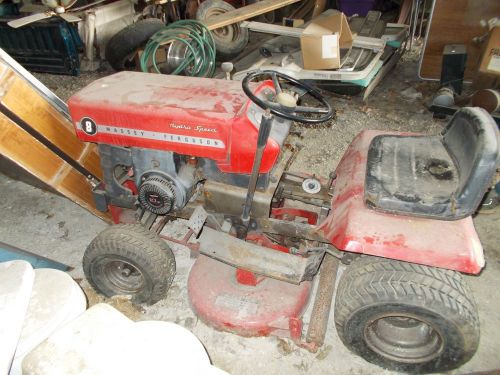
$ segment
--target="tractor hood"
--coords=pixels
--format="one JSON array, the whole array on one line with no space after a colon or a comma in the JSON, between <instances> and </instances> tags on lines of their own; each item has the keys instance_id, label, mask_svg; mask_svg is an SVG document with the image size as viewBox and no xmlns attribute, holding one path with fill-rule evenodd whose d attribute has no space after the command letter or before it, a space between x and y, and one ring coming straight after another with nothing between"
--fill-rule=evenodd
<instances>
[{"instance_id":1,"label":"tractor hood","mask_svg":"<svg viewBox=\"0 0 500 375\"><path fill-rule=\"evenodd\" d=\"M125 71L95 81L71 97L68 104L77 135L83 141L108 144L117 146L151 148L215 160L221 171L233 173L250 173L256 144L259 123L263 111L248 99L241 88L241 82L224 80L155 74ZM261 172L268 172L274 164L279 154L281 145L289 129L289 124L283 125L283 120L279 120L280 124L273 128L262 163ZM250 86L257 95L275 95L270 82L261 82Z\"/></svg>"}]
</instances>

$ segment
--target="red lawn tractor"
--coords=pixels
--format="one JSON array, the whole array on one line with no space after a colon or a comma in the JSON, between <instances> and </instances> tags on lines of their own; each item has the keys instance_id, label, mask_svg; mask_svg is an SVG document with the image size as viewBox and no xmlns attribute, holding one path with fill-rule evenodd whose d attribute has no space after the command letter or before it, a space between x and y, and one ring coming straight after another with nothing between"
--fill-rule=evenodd
<instances>
[{"instance_id":1,"label":"red lawn tractor","mask_svg":"<svg viewBox=\"0 0 500 375\"><path fill-rule=\"evenodd\" d=\"M479 341L479 320L474 300L460 273L479 274L484 265L483 250L471 218L495 174L499 156L499 136L496 124L484 110L466 107L455 114L440 136L365 130L356 136L328 180L306 173L291 173L288 168L299 148L288 142L292 121L314 125L331 119L335 111L316 89L280 73L266 71L249 74L242 82L130 72L122 72L95 81L70 99L69 107L79 139L98 144L105 180L93 191L98 208L111 211L116 224L102 231L87 248L83 261L85 275L95 289L106 296L129 295L136 303L154 303L165 297L175 275L175 258L167 243L184 244L196 258L188 279L188 293L191 306L200 319L215 328L246 336L278 335L314 352L324 341L339 262L347 266L338 283L334 308L335 327L344 345L367 360L387 368L418 373L450 370L472 358ZM164 228L174 219L187 219L184 238L173 237ZM315 297L309 323L301 320L312 293ZM312 292L315 275L319 275L316 293Z\"/></svg>"}]
</instances>

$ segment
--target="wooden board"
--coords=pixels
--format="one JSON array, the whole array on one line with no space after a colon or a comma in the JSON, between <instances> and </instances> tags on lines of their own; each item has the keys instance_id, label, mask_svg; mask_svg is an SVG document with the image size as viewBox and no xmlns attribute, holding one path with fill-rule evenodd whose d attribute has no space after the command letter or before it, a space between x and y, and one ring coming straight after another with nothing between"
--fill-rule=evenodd
<instances>
[{"instance_id":1,"label":"wooden board","mask_svg":"<svg viewBox=\"0 0 500 375\"><path fill-rule=\"evenodd\" d=\"M327 0L315 0L314 5L314 6L311 17L313 19L318 16L325 11L327 4Z\"/></svg>"},{"instance_id":2,"label":"wooden board","mask_svg":"<svg viewBox=\"0 0 500 375\"><path fill-rule=\"evenodd\" d=\"M0 60L0 87L1 91L0 96L0 103L18 116L46 139L57 147L73 159L77 161L96 177L102 180L102 175L99 158L96 146L90 143L83 143L76 137L72 123L63 116L55 109L43 98L36 93L31 86L13 71L2 65Z\"/></svg>"},{"instance_id":3,"label":"wooden board","mask_svg":"<svg viewBox=\"0 0 500 375\"><path fill-rule=\"evenodd\" d=\"M91 191L92 186L89 174L99 181L102 177L99 156L95 145L81 142L75 135L72 123L63 115L30 84L0 58L0 154L52 188L104 220L109 221L109 214L98 211L95 207Z\"/></svg>"},{"instance_id":4,"label":"wooden board","mask_svg":"<svg viewBox=\"0 0 500 375\"><path fill-rule=\"evenodd\" d=\"M240 22L271 11L277 9L299 2L300 0L263 0L252 4L212 17L208 20L205 23L209 30L212 30Z\"/></svg>"},{"instance_id":5,"label":"wooden board","mask_svg":"<svg viewBox=\"0 0 500 375\"><path fill-rule=\"evenodd\" d=\"M78 172L70 165L60 158L44 145L29 134L15 123L1 113L0 114L0 154L13 162L62 194L106 221L110 220L107 214L99 211L95 208L91 191L92 187L89 180L82 174Z\"/></svg>"},{"instance_id":6,"label":"wooden board","mask_svg":"<svg viewBox=\"0 0 500 375\"><path fill-rule=\"evenodd\" d=\"M487 20L492 17L496 16L500 16L500 0L435 0L434 9L427 32L426 42L421 61L419 74L421 78L428 79L440 79L442 60L442 53L445 45L450 44L462 44L466 45L468 54L465 75L465 80L472 80L477 70L481 52L481 47L472 42L473 38L485 34L486 30L480 26L479 22L483 19Z\"/></svg>"}]
</instances>

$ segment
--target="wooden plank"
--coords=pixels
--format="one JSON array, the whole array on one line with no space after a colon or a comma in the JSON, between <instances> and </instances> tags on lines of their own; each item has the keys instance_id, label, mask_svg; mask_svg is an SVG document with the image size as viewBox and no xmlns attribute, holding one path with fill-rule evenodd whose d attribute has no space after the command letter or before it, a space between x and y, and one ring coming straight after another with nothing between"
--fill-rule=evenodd
<instances>
[{"instance_id":1,"label":"wooden plank","mask_svg":"<svg viewBox=\"0 0 500 375\"><path fill-rule=\"evenodd\" d=\"M314 8L311 17L313 19L318 16L325 11L327 4L327 0L315 0L314 4Z\"/></svg>"},{"instance_id":2,"label":"wooden plank","mask_svg":"<svg viewBox=\"0 0 500 375\"><path fill-rule=\"evenodd\" d=\"M403 0L403 2L400 6L400 10L397 23L406 23L407 20L411 12L412 4L412 0Z\"/></svg>"},{"instance_id":3,"label":"wooden plank","mask_svg":"<svg viewBox=\"0 0 500 375\"><path fill-rule=\"evenodd\" d=\"M63 161L57 157L39 142L34 142L34 139L9 119L0 113L0 153L47 184L52 186L52 180L59 170L63 165Z\"/></svg>"},{"instance_id":4,"label":"wooden plank","mask_svg":"<svg viewBox=\"0 0 500 375\"><path fill-rule=\"evenodd\" d=\"M205 23L209 30L212 30L240 22L271 11L277 9L299 2L300 0L263 0L234 10L229 12L212 17L208 20Z\"/></svg>"},{"instance_id":5,"label":"wooden plank","mask_svg":"<svg viewBox=\"0 0 500 375\"><path fill-rule=\"evenodd\" d=\"M466 45L468 55L465 76L465 80L472 80L477 70L481 52L481 47L473 43L473 38L485 34L486 30L479 25L482 18L486 20L494 16L500 15L500 0L457 0L453 1L445 0L435 0L434 9L427 32L425 48L423 52L420 69L420 77L427 79L440 79L442 60L442 53L445 45L450 44L462 44Z\"/></svg>"},{"instance_id":6,"label":"wooden plank","mask_svg":"<svg viewBox=\"0 0 500 375\"><path fill-rule=\"evenodd\" d=\"M4 65L3 70L0 74L0 103L28 124L42 136L71 158L75 160L96 177L102 178L102 174L96 145L82 142L76 137L72 123L36 92L36 90L12 70ZM0 66L3 64L0 59ZM89 156L94 153L93 157Z\"/></svg>"},{"instance_id":7,"label":"wooden plank","mask_svg":"<svg viewBox=\"0 0 500 375\"><path fill-rule=\"evenodd\" d=\"M306 18L307 14L312 12L314 5L313 1L309 0L308 0L301 3L300 6L296 7L295 8L292 13L291 12L290 18L297 19L301 19Z\"/></svg>"},{"instance_id":8,"label":"wooden plank","mask_svg":"<svg viewBox=\"0 0 500 375\"><path fill-rule=\"evenodd\" d=\"M0 115L0 152L4 157L57 191L106 221L110 221L109 214L98 211L95 207L92 192L92 185L86 174L90 173L98 178L103 178L97 148L94 144L81 142L76 136L73 125L70 120L55 107L40 90L37 86L29 83L29 78L36 79L32 76L27 77L17 72L4 59L0 58L0 104L2 108Z\"/></svg>"},{"instance_id":9,"label":"wooden plank","mask_svg":"<svg viewBox=\"0 0 500 375\"><path fill-rule=\"evenodd\" d=\"M109 214L98 211L95 207L91 191L92 187L89 180L70 165L60 158L44 145L0 112L0 153L5 157L37 178L43 181L54 189L97 216L107 221L110 221Z\"/></svg>"}]
</instances>

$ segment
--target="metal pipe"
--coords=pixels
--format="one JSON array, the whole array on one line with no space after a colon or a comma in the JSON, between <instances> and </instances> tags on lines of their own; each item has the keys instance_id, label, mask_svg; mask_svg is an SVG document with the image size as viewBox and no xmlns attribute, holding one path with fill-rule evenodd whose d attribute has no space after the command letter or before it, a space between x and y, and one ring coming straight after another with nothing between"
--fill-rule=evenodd
<instances>
[{"instance_id":1,"label":"metal pipe","mask_svg":"<svg viewBox=\"0 0 500 375\"><path fill-rule=\"evenodd\" d=\"M339 264L339 260L328 254L326 254L324 259L320 268L320 277L316 296L306 338L306 342L310 343L314 343L316 348L317 348L323 345L326 333L336 279Z\"/></svg>"},{"instance_id":2,"label":"metal pipe","mask_svg":"<svg viewBox=\"0 0 500 375\"><path fill-rule=\"evenodd\" d=\"M414 0L415 6L415 11L416 12L412 13L413 20L411 21L412 27L410 45L410 50L412 50L413 44L415 37L418 20L418 16L420 5L420 0Z\"/></svg>"},{"instance_id":3,"label":"metal pipe","mask_svg":"<svg viewBox=\"0 0 500 375\"><path fill-rule=\"evenodd\" d=\"M263 155L269 136L271 128L273 117L267 109L266 111L262 116L259 129L257 143L257 147L254 159L252 171L249 182L248 189L241 219L245 227L248 228L251 208L256 187Z\"/></svg>"},{"instance_id":4,"label":"metal pipe","mask_svg":"<svg viewBox=\"0 0 500 375\"><path fill-rule=\"evenodd\" d=\"M426 6L427 0L424 0L423 5L422 13L420 21L418 36L418 38L421 38L422 36L423 25L425 16Z\"/></svg>"}]
</instances>

